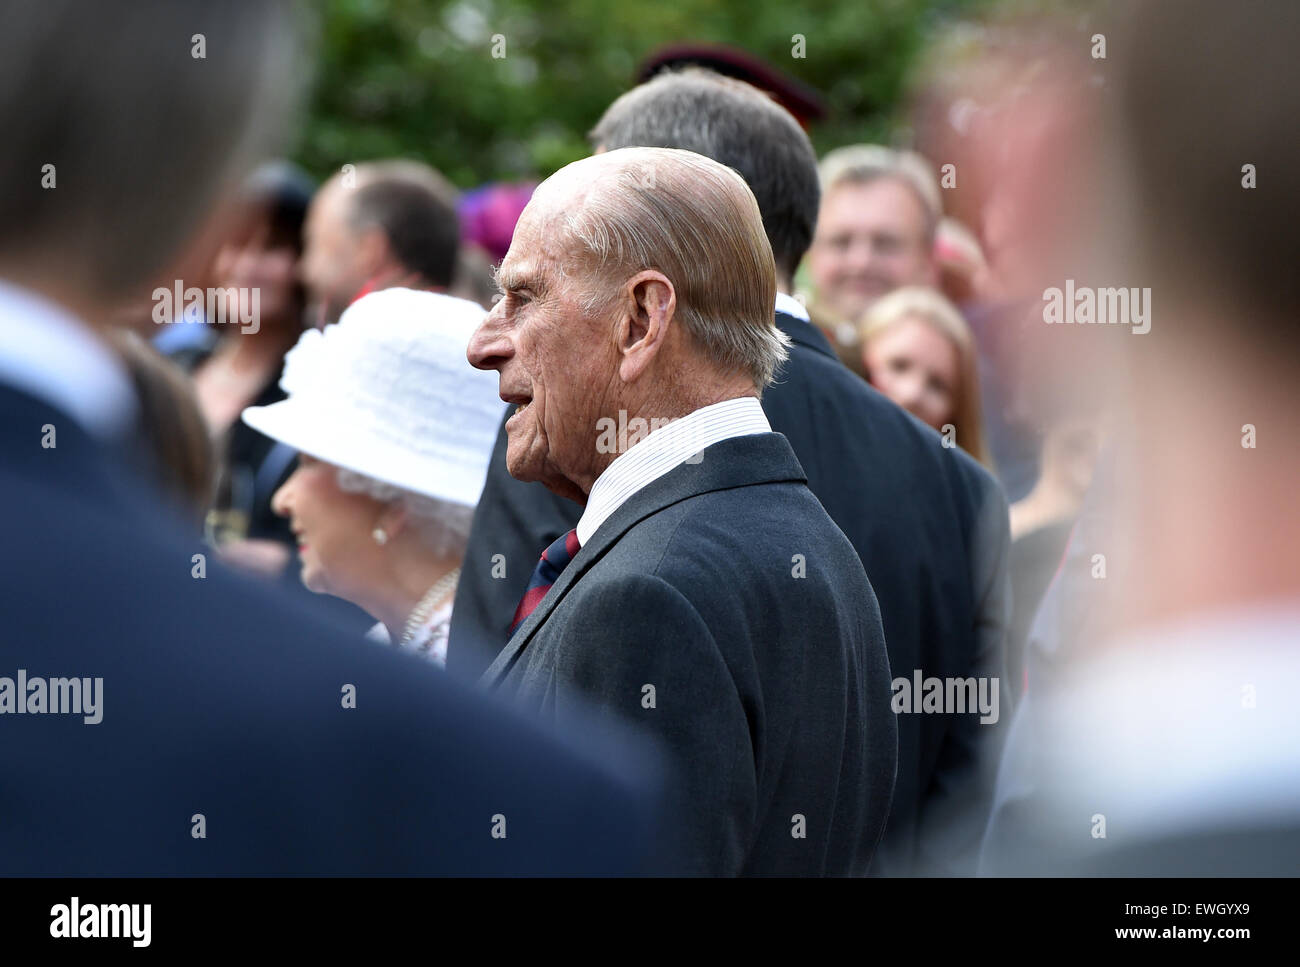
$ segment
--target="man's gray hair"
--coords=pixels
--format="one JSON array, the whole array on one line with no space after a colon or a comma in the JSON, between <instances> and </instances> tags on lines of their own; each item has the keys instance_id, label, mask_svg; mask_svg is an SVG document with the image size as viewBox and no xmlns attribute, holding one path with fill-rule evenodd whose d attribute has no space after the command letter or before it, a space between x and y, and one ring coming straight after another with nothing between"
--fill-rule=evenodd
<instances>
[{"instance_id":1,"label":"man's gray hair","mask_svg":"<svg viewBox=\"0 0 1300 967\"><path fill-rule=\"evenodd\" d=\"M151 281L183 247L220 197L235 192L255 163L276 147L303 86L302 26L292 0L132 0L127 4L92 0L41 0L6 4L0 38L0 125L6 136L0 160L0 273L16 276L47 272L90 296L116 297Z\"/></svg>"},{"instance_id":2,"label":"man's gray hair","mask_svg":"<svg viewBox=\"0 0 1300 967\"><path fill-rule=\"evenodd\" d=\"M427 549L435 555L463 554L468 542L474 507L442 500L409 491L345 468L337 468L337 481L340 489L346 492L364 495L385 503L400 503L410 516L410 520Z\"/></svg>"},{"instance_id":3,"label":"man's gray hair","mask_svg":"<svg viewBox=\"0 0 1300 967\"><path fill-rule=\"evenodd\" d=\"M609 149L637 146L680 148L696 152L734 169L746 180L758 203L779 273L792 279L814 236L821 193L815 151L798 121L769 95L743 82L695 66L678 71L662 73L617 98L588 135L594 147Z\"/></svg>"},{"instance_id":4,"label":"man's gray hair","mask_svg":"<svg viewBox=\"0 0 1300 967\"><path fill-rule=\"evenodd\" d=\"M617 288L610 285L647 268L660 271L673 283L676 297L676 316L690 335L721 369L750 374L759 391L770 383L787 354L788 340L775 325L775 264L755 198L742 177L733 170L694 152L661 148L625 148L598 157L618 160L618 171L597 176L578 211L566 216L568 230L587 255L588 312L594 312L617 297Z\"/></svg>"},{"instance_id":5,"label":"man's gray hair","mask_svg":"<svg viewBox=\"0 0 1300 967\"><path fill-rule=\"evenodd\" d=\"M918 153L877 145L859 144L844 147L831 151L822 159L819 168L823 198L839 185L849 183L864 184L880 178L893 178L910 189L922 206L925 216L925 237L928 242L933 242L942 213L941 190L929 163Z\"/></svg>"}]
</instances>

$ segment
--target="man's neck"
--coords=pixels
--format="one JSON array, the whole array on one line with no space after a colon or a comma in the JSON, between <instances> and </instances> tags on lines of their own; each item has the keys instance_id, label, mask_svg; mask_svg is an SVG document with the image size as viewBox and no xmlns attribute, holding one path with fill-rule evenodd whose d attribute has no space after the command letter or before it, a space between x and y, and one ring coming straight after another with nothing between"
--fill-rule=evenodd
<instances>
[{"instance_id":1,"label":"man's neck","mask_svg":"<svg viewBox=\"0 0 1300 967\"><path fill-rule=\"evenodd\" d=\"M637 442L641 441L663 427L708 406L734 399L748 397L757 398L759 394L751 379L741 376L727 379L720 386L710 386L708 391L679 392L649 399L637 404L625 405L613 414L601 417L597 423L598 434L596 448L598 459L591 472L576 482L584 497L588 496L594 483L616 458Z\"/></svg>"},{"instance_id":2,"label":"man's neck","mask_svg":"<svg viewBox=\"0 0 1300 967\"><path fill-rule=\"evenodd\" d=\"M1233 360L1220 346L1215 352L1198 346L1183 352L1183 364L1166 372L1153 363L1147 378L1138 382L1133 396L1134 436L1128 443L1128 464L1137 470L1118 495L1126 510L1120 525L1132 535L1135 556L1130 572L1143 577L1130 593L1130 618L1135 625L1170 620L1189 613L1228 610L1270 600L1300 597L1300 519L1294 512L1294 481L1300 474L1300 463L1292 447L1278 441L1279 431L1290 426L1297 401L1289 374L1263 360Z\"/></svg>"},{"instance_id":3,"label":"man's neck","mask_svg":"<svg viewBox=\"0 0 1300 967\"><path fill-rule=\"evenodd\" d=\"M111 317L114 307L109 300L88 295L84 296L66 285L60 285L57 279L47 279L41 275L18 271L12 273L0 268L0 280L46 300L73 316L98 338L102 336L101 328L104 320Z\"/></svg>"},{"instance_id":4,"label":"man's neck","mask_svg":"<svg viewBox=\"0 0 1300 967\"><path fill-rule=\"evenodd\" d=\"M7 310L0 319L0 371L4 382L59 407L88 429L101 436L114 436L128 428L139 405L125 364L103 336L102 329L88 320L107 316L107 310L101 305L99 314L83 300L70 296L67 288L34 285L25 277L22 285L0 280L0 300Z\"/></svg>"},{"instance_id":5,"label":"man's neck","mask_svg":"<svg viewBox=\"0 0 1300 967\"><path fill-rule=\"evenodd\" d=\"M390 288L406 288L430 291L444 291L444 287L432 283L421 273L398 264L391 264L383 267L370 276L353 297L352 302L364 295Z\"/></svg>"},{"instance_id":6,"label":"man's neck","mask_svg":"<svg viewBox=\"0 0 1300 967\"><path fill-rule=\"evenodd\" d=\"M698 463L700 456L708 447L731 437L770 432L771 428L755 395L731 397L693 410L680 418L657 425L628 427L616 438L612 435L606 440L617 452L591 488L577 530L578 541L585 544L600 527L630 496L682 464Z\"/></svg>"}]
</instances>

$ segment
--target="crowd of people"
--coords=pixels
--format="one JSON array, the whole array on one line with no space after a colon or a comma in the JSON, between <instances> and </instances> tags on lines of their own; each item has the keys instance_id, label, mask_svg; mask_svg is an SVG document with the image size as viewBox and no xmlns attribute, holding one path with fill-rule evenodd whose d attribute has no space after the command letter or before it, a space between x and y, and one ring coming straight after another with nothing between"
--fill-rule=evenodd
<instances>
[{"instance_id":1,"label":"crowd of people","mask_svg":"<svg viewBox=\"0 0 1300 967\"><path fill-rule=\"evenodd\" d=\"M1143 0L1115 30L1128 40L1111 66L1076 28L1032 19L989 29L973 62L945 62L918 81L916 149L859 143L816 156L799 85L702 47L651 72L592 121L589 156L533 182L460 192L428 164L409 159L353 160L321 184L273 154L289 118L299 35L291 3L230 8L202 73L173 36L188 35L189 3L15 13L0 46L11 79L0 105L14 144L0 172L0 401L5 417L0 494L20 511L0 583L9 623L0 673L103 681L102 720L5 717L0 771L18 792L0 829L0 870L11 873L357 872L936 875L1019 872L1260 872L1300 862L1299 745L1280 684L1295 680L1300 536L1294 512L1294 355L1282 274L1298 192L1284 179L1291 94L1273 85L1246 111L1202 73L1191 53L1210 49L1234 85L1286 76L1285 7L1265 5L1225 43L1210 2ZM1159 309L1151 327L1049 325L1045 289L1148 286ZM0 712L58 712L52 693L38 701L0 676ZM85 58L41 59L54 42L104 36ZM55 73L33 105L14 94ZM52 162L58 186L29 189Z\"/></svg>"}]
</instances>

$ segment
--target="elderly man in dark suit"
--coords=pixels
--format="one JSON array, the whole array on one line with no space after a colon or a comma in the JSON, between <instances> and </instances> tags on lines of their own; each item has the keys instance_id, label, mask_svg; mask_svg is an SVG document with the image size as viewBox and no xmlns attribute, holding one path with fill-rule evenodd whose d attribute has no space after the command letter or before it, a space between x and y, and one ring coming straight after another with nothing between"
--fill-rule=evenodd
<instances>
[{"instance_id":1,"label":"elderly man in dark suit","mask_svg":"<svg viewBox=\"0 0 1300 967\"><path fill-rule=\"evenodd\" d=\"M515 613L513 635L483 681L561 720L579 695L655 734L668 749L676 780L664 818L679 842L682 871L712 873L864 873L887 815L896 764L896 727L890 706L889 670L875 597L854 550L806 487L805 476L786 439L772 432L758 400L787 351L769 311L775 296L775 266L753 195L737 173L697 154L673 149L631 148L575 162L542 184L522 216L498 278L504 295L469 343L470 362L500 372L500 395L517 408L506 424L509 473L585 505L577 526L547 548Z\"/></svg>"},{"instance_id":2,"label":"elderly man in dark suit","mask_svg":"<svg viewBox=\"0 0 1300 967\"><path fill-rule=\"evenodd\" d=\"M761 401L771 427L788 439L815 495L855 548L878 597L893 675L906 679L997 679L1002 673L1009 598L1006 567L1009 542L1006 500L991 475L960 449L946 448L940 436L885 398L839 363L833 350L790 293L795 271L810 243L817 217L819 193L816 158L806 135L788 112L748 85L701 71L664 75L629 92L612 105L591 134L596 147L663 146L693 150L739 171L757 199L777 266L776 325L790 339L789 357ZM993 767L1002 727L974 713L899 714L899 767L891 814L871 872L882 874L973 872L992 790ZM573 527L582 509L538 485L516 481L505 471L506 432L500 432L471 535L453 615L448 668L476 676L505 645L514 608L540 550Z\"/></svg>"},{"instance_id":3,"label":"elderly man in dark suit","mask_svg":"<svg viewBox=\"0 0 1300 967\"><path fill-rule=\"evenodd\" d=\"M0 504L7 513L0 563L0 874L453 873L608 873L643 869L654 777L637 762L609 764L447 679L426 663L346 636L297 604L223 570L131 465L139 403L100 323L188 243L228 186L242 179L253 150L284 123L283 97L300 69L289 3L211 5L193 0L145 0L127 5L53 0L7 8L0 38L0 122L7 135L0 165ZM207 38L207 59L191 58L190 36L199 28Z\"/></svg>"}]
</instances>

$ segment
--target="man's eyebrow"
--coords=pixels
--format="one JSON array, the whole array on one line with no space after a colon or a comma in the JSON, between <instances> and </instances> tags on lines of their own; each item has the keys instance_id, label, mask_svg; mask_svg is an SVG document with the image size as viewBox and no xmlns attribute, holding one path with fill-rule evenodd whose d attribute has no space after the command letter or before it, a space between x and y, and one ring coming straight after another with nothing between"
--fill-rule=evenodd
<instances>
[{"instance_id":1,"label":"man's eyebrow","mask_svg":"<svg viewBox=\"0 0 1300 967\"><path fill-rule=\"evenodd\" d=\"M499 289L504 292L527 288L537 291L540 287L540 280L530 279L530 269L526 267L521 268L503 265L494 271L496 283Z\"/></svg>"}]
</instances>

